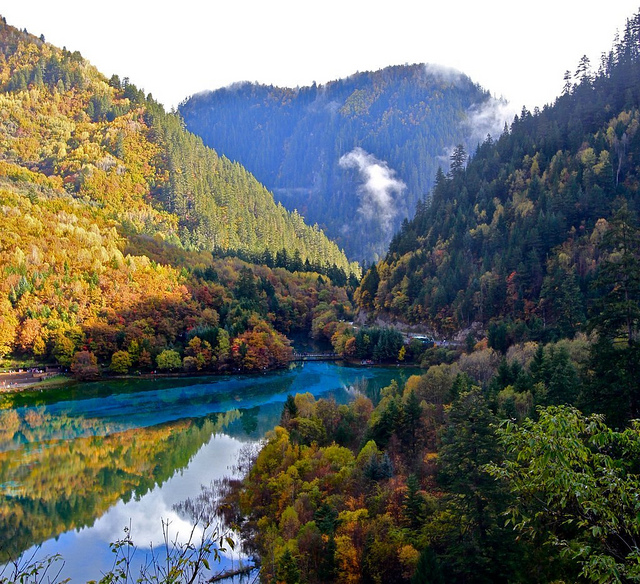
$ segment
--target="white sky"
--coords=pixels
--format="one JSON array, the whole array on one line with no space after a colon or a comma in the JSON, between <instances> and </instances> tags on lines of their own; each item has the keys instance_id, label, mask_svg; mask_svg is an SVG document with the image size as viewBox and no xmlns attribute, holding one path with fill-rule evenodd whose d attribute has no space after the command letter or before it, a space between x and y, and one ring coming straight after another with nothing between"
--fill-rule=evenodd
<instances>
[{"instance_id":1,"label":"white sky","mask_svg":"<svg viewBox=\"0 0 640 584\"><path fill-rule=\"evenodd\" d=\"M37 35L44 34L47 41L80 52L108 76L115 73L149 92L169 109L196 92L225 86L236 81L254 81L292 87L325 82L361 71L379 69L388 65L425 62L457 68L497 96L505 96L518 111L524 104L530 109L553 101L562 89L564 70L574 71L582 54L588 56L597 70L601 53L610 49L616 29L623 33L625 21L640 9L640 0L539 0L535 3L512 0L329 0L314 3L303 0L88 0L0 0L0 12L10 24Z\"/></svg>"}]
</instances>

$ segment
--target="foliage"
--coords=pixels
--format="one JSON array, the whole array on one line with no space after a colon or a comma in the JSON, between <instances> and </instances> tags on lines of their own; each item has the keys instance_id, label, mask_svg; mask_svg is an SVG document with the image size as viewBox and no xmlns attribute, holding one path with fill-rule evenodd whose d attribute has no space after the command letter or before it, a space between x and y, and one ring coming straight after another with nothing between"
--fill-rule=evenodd
<instances>
[{"instance_id":1,"label":"foliage","mask_svg":"<svg viewBox=\"0 0 640 584\"><path fill-rule=\"evenodd\" d=\"M338 299L346 313L351 309L345 292L336 292L335 284L355 283L360 271L317 227L306 226L299 214L286 212L260 184L239 165L219 156L186 130L178 116L165 113L160 105L127 80L106 79L77 53L61 50L2 22L0 26L0 111L0 147L4 155L0 165L0 273L0 356L11 355L70 366L75 353L93 352L100 366L109 366L117 353L114 371L151 370L157 356L166 350L184 351L191 329L218 329L210 357L187 355L197 370L223 370L231 366L231 344L240 334L251 334L251 315L257 314L270 333L310 329L317 296L323 290ZM238 270L250 270L259 278L252 303L235 294ZM285 361L279 346L272 346L278 355L267 355L269 366L280 366ZM238 255L272 266L264 269L248 266ZM269 262L285 248L291 259ZM319 282L315 267L324 274ZM127 366L124 351L132 361Z\"/></svg>"},{"instance_id":2,"label":"foliage","mask_svg":"<svg viewBox=\"0 0 640 584\"><path fill-rule=\"evenodd\" d=\"M181 368L182 364L182 360L179 353L176 350L166 349L157 355L156 360L158 369L163 370L175 370Z\"/></svg>"},{"instance_id":3,"label":"foliage","mask_svg":"<svg viewBox=\"0 0 640 584\"><path fill-rule=\"evenodd\" d=\"M97 359L93 353L89 351L80 351L75 354L71 363L71 371L74 377L80 380L88 380L97 378L100 373L98 366Z\"/></svg>"},{"instance_id":4,"label":"foliage","mask_svg":"<svg viewBox=\"0 0 640 584\"><path fill-rule=\"evenodd\" d=\"M638 567L640 526L637 495L640 484L638 457L640 450L640 427L636 424L622 431L614 431L606 426L599 415L584 416L574 408L557 406L540 409L538 421L526 420L521 427L505 421L499 432L501 441L511 456L502 463L494 462L488 467L492 474L505 480L516 499L510 509L510 523L528 537L561 550L563 556L581 566L579 576L593 582L628 582L640 580L640 572Z\"/></svg>"},{"instance_id":5,"label":"foliage","mask_svg":"<svg viewBox=\"0 0 640 584\"><path fill-rule=\"evenodd\" d=\"M638 210L637 183L640 176L640 109L638 36L640 15L633 16L595 74L580 74L575 84L553 104L531 113L524 108L500 136L490 137L474 151L466 166L459 165L446 175L441 171L429 196L418 203L415 218L405 223L391 242L387 256L366 273L354 298L370 316L430 325L446 337L478 321L491 332L490 346L504 353L511 344L528 340L548 342L586 329L586 315L600 313L599 326L619 329L637 326L637 251L638 229L633 218ZM614 313L620 322L609 321ZM617 311L626 302L625 312Z\"/></svg>"}]
</instances>

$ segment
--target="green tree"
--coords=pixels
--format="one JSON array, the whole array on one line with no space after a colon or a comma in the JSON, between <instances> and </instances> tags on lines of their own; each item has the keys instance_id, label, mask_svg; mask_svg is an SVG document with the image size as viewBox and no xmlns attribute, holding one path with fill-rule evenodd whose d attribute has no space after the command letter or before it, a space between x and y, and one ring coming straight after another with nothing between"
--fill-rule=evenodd
<instances>
[{"instance_id":1,"label":"green tree","mask_svg":"<svg viewBox=\"0 0 640 584\"><path fill-rule=\"evenodd\" d=\"M277 574L277 578L279 582L283 582L286 584L298 584L300 581L300 572L297 563L290 550L288 548L281 557L278 563Z\"/></svg>"},{"instance_id":2,"label":"green tree","mask_svg":"<svg viewBox=\"0 0 640 584\"><path fill-rule=\"evenodd\" d=\"M576 566L575 573L568 578L575 582L578 577L595 582L640 582L640 502L637 495L640 490L638 455L640 451L640 426L636 423L624 431L613 431L605 425L601 415L584 416L573 407L553 406L539 410L539 420L526 420L520 427L508 421L501 425L498 435L509 456L501 463L492 462L487 468L493 476L505 481L514 497L509 508L512 523L518 531L536 544L545 543L552 558L555 550L560 549L563 556Z\"/></svg>"},{"instance_id":3,"label":"green tree","mask_svg":"<svg viewBox=\"0 0 640 584\"><path fill-rule=\"evenodd\" d=\"M610 424L620 425L640 416L640 345L639 341L640 321L640 232L637 227L635 218L624 202L615 214L603 236L601 248L605 256L600 266L594 285L600 296L595 304L589 324L590 328L598 333L598 340L592 346L590 360L592 375L583 395L583 403L589 411L605 414Z\"/></svg>"},{"instance_id":4,"label":"green tree","mask_svg":"<svg viewBox=\"0 0 640 584\"><path fill-rule=\"evenodd\" d=\"M450 159L450 172L453 177L461 173L464 169L467 156L465 149L463 144L459 144L455 147Z\"/></svg>"},{"instance_id":5,"label":"green tree","mask_svg":"<svg viewBox=\"0 0 640 584\"><path fill-rule=\"evenodd\" d=\"M420 493L420 484L418 479L415 474L411 474L407 479L407 491L403 503L403 513L407 522L412 529L417 529L422 525L425 515L425 503L424 499Z\"/></svg>"},{"instance_id":6,"label":"green tree","mask_svg":"<svg viewBox=\"0 0 640 584\"><path fill-rule=\"evenodd\" d=\"M413 388L407 396L402 406L400 438L403 445L407 447L407 455L408 460L414 463L416 459L416 451L420 434L422 411L419 398Z\"/></svg>"},{"instance_id":7,"label":"green tree","mask_svg":"<svg viewBox=\"0 0 640 584\"><path fill-rule=\"evenodd\" d=\"M157 365L159 369L164 370L176 370L182 368L182 360L179 353L174 350L166 349L157 355L156 360Z\"/></svg>"},{"instance_id":8,"label":"green tree","mask_svg":"<svg viewBox=\"0 0 640 584\"><path fill-rule=\"evenodd\" d=\"M612 340L623 338L627 343L637 342L640 328L640 234L634 214L630 211L625 200L616 212L603 236L600 248L606 256L600 265L594 285L600 296L595 304L589 324L591 328L596 330L599 334Z\"/></svg>"},{"instance_id":9,"label":"green tree","mask_svg":"<svg viewBox=\"0 0 640 584\"><path fill-rule=\"evenodd\" d=\"M126 374L132 365L132 358L128 351L116 351L112 356L110 366L110 370L115 373L122 374Z\"/></svg>"},{"instance_id":10,"label":"green tree","mask_svg":"<svg viewBox=\"0 0 640 584\"><path fill-rule=\"evenodd\" d=\"M448 491L446 515L450 521L443 556L450 571L463 581L478 582L505 582L512 578L516 570L517 560L510 528L504 528L501 516L506 504L504 486L493 478L484 468L488 463L501 461L503 454L495 434L496 419L489 409L479 388L473 387L468 391L462 392L452 404L438 459L439 463L439 482Z\"/></svg>"}]
</instances>

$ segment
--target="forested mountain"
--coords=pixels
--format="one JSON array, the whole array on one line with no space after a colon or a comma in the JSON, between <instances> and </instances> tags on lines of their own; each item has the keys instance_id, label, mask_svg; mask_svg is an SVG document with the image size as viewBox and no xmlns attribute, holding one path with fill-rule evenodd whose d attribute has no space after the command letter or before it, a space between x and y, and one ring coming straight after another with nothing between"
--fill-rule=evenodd
<instances>
[{"instance_id":1,"label":"forested mountain","mask_svg":"<svg viewBox=\"0 0 640 584\"><path fill-rule=\"evenodd\" d=\"M602 310L601 299L619 284L627 291L626 303L638 298L638 235L636 217L640 201L637 190L640 178L640 65L638 19L632 20L594 74L586 57L581 60L575 74L566 73L564 91L554 104L533 112L523 110L499 138L485 141L467 162L463 147L455 149L449 173L439 172L433 192L419 204L415 217L394 237L386 257L367 273L358 292L359 306L367 312L410 322L428 323L446 335L469 326L473 321L506 323L501 332L514 341L569 336L584 327L591 310ZM622 260L631 262L620 275L612 273Z\"/></svg>"},{"instance_id":2,"label":"forested mountain","mask_svg":"<svg viewBox=\"0 0 640 584\"><path fill-rule=\"evenodd\" d=\"M443 158L447 162L449 149L461 142L473 148L500 124L496 117L504 106L461 73L428 65L392 66L376 72L357 73L348 78L321 85L292 89L246 83L194 96L182 103L179 109L188 128L229 158L239 161L275 193L276 198L289 209L297 209L308 221L317 223L344 248L350 258L369 261L385 253L393 232L399 228L403 219L413 215L416 203L432 188L434 175Z\"/></svg>"},{"instance_id":3,"label":"forested mountain","mask_svg":"<svg viewBox=\"0 0 640 584\"><path fill-rule=\"evenodd\" d=\"M640 581L640 503L637 496L640 486L640 230L637 219L640 178L640 12L631 19L594 75L583 58L575 75L567 74L564 94L543 111L523 112L499 139L482 144L467 165L463 147L454 150L449 174L439 173L434 191L394 239L387 257L367 272L356 295L360 305L369 315L430 324L444 333L454 333L476 320L482 325L462 343L427 348L417 338L397 353L399 362L411 351L419 352L427 372L368 395L365 387L347 406L305 394L289 396L280 419L243 481L229 489L230 518L238 521L262 557L261 575L264 582L506 583L592 582L625 584ZM389 333L383 346L381 329L359 327L343 344L345 354L362 354L373 345L384 360L384 349L399 350Z\"/></svg>"},{"instance_id":4,"label":"forested mountain","mask_svg":"<svg viewBox=\"0 0 640 584\"><path fill-rule=\"evenodd\" d=\"M166 351L172 352L165 368L188 367L220 369L233 364L234 346L242 367L261 369L285 362L289 347L280 333L299 326L311 328L311 312L324 285L331 289L328 298L345 294L311 271L323 273L345 284L348 276L360 271L318 228L306 226L299 215L287 212L243 167L219 156L186 130L178 116L170 114L126 79L105 78L76 52L71 54L0 21L0 249L0 356L16 351L25 356L56 360L68 367L77 353L88 353L106 363L117 352L122 366L112 363L114 371L155 367L157 357ZM310 272L296 276L284 270L251 267L239 260L214 258L223 255L238 255L270 266ZM86 354L84 363L92 372L94 366Z\"/></svg>"}]
</instances>

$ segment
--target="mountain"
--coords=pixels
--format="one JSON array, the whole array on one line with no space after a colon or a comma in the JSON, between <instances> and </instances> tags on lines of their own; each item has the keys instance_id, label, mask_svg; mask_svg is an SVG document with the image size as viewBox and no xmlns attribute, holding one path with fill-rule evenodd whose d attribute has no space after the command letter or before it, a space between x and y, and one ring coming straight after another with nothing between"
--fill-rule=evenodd
<instances>
[{"instance_id":1,"label":"mountain","mask_svg":"<svg viewBox=\"0 0 640 584\"><path fill-rule=\"evenodd\" d=\"M628 264L625 278L607 288L602 286L603 273L612 272L619 257L637 261L637 224L634 216L639 210L638 185L640 181L640 82L639 19L633 18L610 52L603 55L598 71L593 73L586 57L581 60L574 75L567 71L564 91L554 104L532 113L524 109L500 137L483 142L467 162L464 150L456 149L449 174L439 173L432 193L419 204L414 218L393 238L387 256L366 274L357 295L360 307L372 315L428 324L449 335L477 321L485 325L502 322L511 341L566 336L585 328L587 317L600 311L606 295L624 289L629 303L638 301L637 275ZM620 240L626 229L626 242Z\"/></svg>"},{"instance_id":2,"label":"mountain","mask_svg":"<svg viewBox=\"0 0 640 584\"><path fill-rule=\"evenodd\" d=\"M268 249L272 254L285 248L289 253L299 252L302 260L321 265L336 264L347 272L351 270L343 254L317 228L306 226L300 216L274 203L272 195L242 167L206 148L198 138L185 130L179 117L165 113L161 106L125 78L122 82L116 75L108 80L81 58L81 54L57 49L37 38L17 31L4 23L0 31L2 89L8 93L4 96L3 159L7 163L61 179L66 191L76 197L89 198L118 218L129 231L153 236L158 234L177 245L190 249L197 249L261 253Z\"/></svg>"},{"instance_id":3,"label":"mountain","mask_svg":"<svg viewBox=\"0 0 640 584\"><path fill-rule=\"evenodd\" d=\"M131 367L152 368L157 357L168 350L171 354L166 369L181 367L183 354L189 369L200 354L197 369L229 367L235 350L245 368L261 368L285 362L288 346L281 334L295 328L311 328L313 297L301 300L302 292L331 290L324 300L346 296L315 271L345 283L348 276L359 275L359 269L316 227L308 227L299 214L287 212L249 172L203 145L201 140L184 129L183 122L126 79L107 79L77 53L57 48L36 37L11 27L2 18L0 25L0 282L0 357L12 353L69 366L77 353L89 352L106 364L117 353L123 366L112 363L113 371ZM283 270L249 265L237 259L217 259L229 255L308 274L295 275ZM262 350L260 359L252 352Z\"/></svg>"},{"instance_id":4,"label":"mountain","mask_svg":"<svg viewBox=\"0 0 640 584\"><path fill-rule=\"evenodd\" d=\"M319 224L354 259L371 261L385 252L392 236L404 219L414 213L416 203L431 189L437 168L448 163L448 152L459 142L474 148L488 133L502 130L501 116L506 104L492 99L489 94L461 73L429 65L392 66L375 72L358 73L347 78L321 85L292 89L246 83L196 95L184 101L179 108L188 129L201 136L205 143L244 165L275 194L276 198L288 209L297 209L308 221Z\"/></svg>"}]
</instances>

